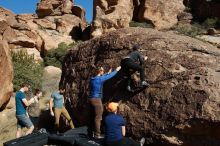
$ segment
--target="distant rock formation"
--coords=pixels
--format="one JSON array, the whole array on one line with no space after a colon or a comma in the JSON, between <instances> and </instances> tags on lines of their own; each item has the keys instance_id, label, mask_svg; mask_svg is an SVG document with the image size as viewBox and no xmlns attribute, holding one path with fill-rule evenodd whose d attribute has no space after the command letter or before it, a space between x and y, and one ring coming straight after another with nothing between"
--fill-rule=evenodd
<instances>
[{"instance_id":1,"label":"distant rock formation","mask_svg":"<svg viewBox=\"0 0 220 146\"><path fill-rule=\"evenodd\" d=\"M168 2L166 1L168 0L144 0L140 2L138 14L138 21L149 21L154 25L156 29L168 29L177 24L178 20L177 18L178 14L184 11L185 7L183 4L183 0L172 0Z\"/></svg>"},{"instance_id":2,"label":"distant rock formation","mask_svg":"<svg viewBox=\"0 0 220 146\"><path fill-rule=\"evenodd\" d=\"M133 0L113 0L115 1L107 0L94 0L93 9L94 7L94 13L92 25L91 36L94 37L99 36L107 32L121 28L128 27L129 27L129 23L132 19L133 15Z\"/></svg>"},{"instance_id":3,"label":"distant rock formation","mask_svg":"<svg viewBox=\"0 0 220 146\"><path fill-rule=\"evenodd\" d=\"M129 27L129 24L132 19L139 22L148 22L152 24L157 29L168 29L177 24L178 20L177 16L184 11L185 7L183 4L183 0L173 0L168 2L165 0L125 0L113 0L115 1L109 0L94 0L94 14L91 37L92 36L93 37L99 36L104 33L113 30L121 28Z\"/></svg>"},{"instance_id":4,"label":"distant rock formation","mask_svg":"<svg viewBox=\"0 0 220 146\"><path fill-rule=\"evenodd\" d=\"M106 70L111 67L115 68L120 65L120 60L131 51L131 46L136 43L140 44L142 53L148 56L148 60L145 62L144 67L147 81L151 83L150 88L137 90L133 93L126 91L127 80L123 77L124 73L120 71L113 79L107 81L104 85L103 91L104 95L103 99L104 103L111 101L120 101L121 105L119 110L126 120L128 135L138 139L144 136L148 143L152 143L156 145L173 146L181 145L186 146L199 146L203 145L210 146L216 146L220 145L220 110L219 106L220 102L220 50L213 46L192 38L175 34L171 32L160 32L152 29L136 28L126 28L111 32L86 42L79 45L77 50L72 50L65 56L60 85L66 87L66 105L73 117L74 121L81 125L88 124L88 115L90 111L87 101L89 90L89 80L94 71L93 65L103 65ZM134 79L132 83L132 88L136 88L136 82Z\"/></svg>"},{"instance_id":5,"label":"distant rock formation","mask_svg":"<svg viewBox=\"0 0 220 146\"><path fill-rule=\"evenodd\" d=\"M37 4L37 7L36 12L39 18L41 18L47 16L58 16L56 15L60 16L64 14L71 14L72 12L73 3L72 0L41 0L40 3Z\"/></svg>"},{"instance_id":6,"label":"distant rock formation","mask_svg":"<svg viewBox=\"0 0 220 146\"><path fill-rule=\"evenodd\" d=\"M16 15L8 10L4 9L5 8L0 8L1 13L0 18L0 22L2 27L0 31L0 35L2 39L7 41L11 50L26 49L30 54L34 52L36 59L41 59L40 54L41 51L52 49L57 47L59 43L64 42L68 44L72 43L76 39L82 39L80 38L75 38L75 36L80 36L82 32L86 26L85 13L83 9L78 7L74 7L71 1L71 7L69 13L63 13L68 11L65 8L59 9L62 14L54 16L49 15L45 12L44 18L39 18L33 14L24 14ZM39 8L36 10L43 15L44 11ZM42 6L47 1L42 1L38 6ZM69 6L69 2L65 1L67 3L61 4ZM78 35L73 34L77 31ZM56 4L49 3L54 6ZM73 16L72 11L75 11Z\"/></svg>"},{"instance_id":7,"label":"distant rock formation","mask_svg":"<svg viewBox=\"0 0 220 146\"><path fill-rule=\"evenodd\" d=\"M86 26L85 13L84 9L73 5L72 1L68 0L57 0L49 1L43 0L38 4L37 13L39 15L33 14L21 14L17 15L10 11L4 8L0 7L0 45L1 49L0 51L1 55L0 60L1 60L0 65L1 64L0 70L2 71L0 78L1 87L0 92L0 108L4 106L7 102L10 96L10 92L12 92L12 80L13 76L12 71L11 57L9 52L12 51L26 50L28 54L34 54L34 58L41 61L42 59L40 54L50 49L57 48L59 43L63 42L67 44L73 43L74 41L82 39L82 33ZM49 13L51 7L52 13Z\"/></svg>"}]
</instances>

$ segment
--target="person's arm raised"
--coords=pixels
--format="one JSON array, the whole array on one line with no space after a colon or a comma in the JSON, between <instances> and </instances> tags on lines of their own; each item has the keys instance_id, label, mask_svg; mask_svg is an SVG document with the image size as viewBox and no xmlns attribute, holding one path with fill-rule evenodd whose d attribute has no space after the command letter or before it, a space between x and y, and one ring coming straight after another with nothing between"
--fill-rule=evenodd
<instances>
[{"instance_id":1,"label":"person's arm raised","mask_svg":"<svg viewBox=\"0 0 220 146\"><path fill-rule=\"evenodd\" d=\"M120 66L116 68L116 70L110 73L107 73L101 76L101 79L103 82L111 78L116 75L118 71L119 71L121 67Z\"/></svg>"}]
</instances>

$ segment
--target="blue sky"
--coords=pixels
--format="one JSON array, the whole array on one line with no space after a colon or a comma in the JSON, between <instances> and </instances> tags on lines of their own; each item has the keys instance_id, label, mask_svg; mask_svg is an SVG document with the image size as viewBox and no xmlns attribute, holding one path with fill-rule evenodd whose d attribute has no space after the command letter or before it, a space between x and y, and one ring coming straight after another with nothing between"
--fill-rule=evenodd
<instances>
[{"instance_id":1,"label":"blue sky","mask_svg":"<svg viewBox=\"0 0 220 146\"><path fill-rule=\"evenodd\" d=\"M17 14L26 13L35 13L36 7L37 2L41 0L0 0L0 6L8 9L12 11ZM92 18L93 0L74 0L74 5L79 5L83 7L86 11L86 18L88 22L91 22Z\"/></svg>"}]
</instances>

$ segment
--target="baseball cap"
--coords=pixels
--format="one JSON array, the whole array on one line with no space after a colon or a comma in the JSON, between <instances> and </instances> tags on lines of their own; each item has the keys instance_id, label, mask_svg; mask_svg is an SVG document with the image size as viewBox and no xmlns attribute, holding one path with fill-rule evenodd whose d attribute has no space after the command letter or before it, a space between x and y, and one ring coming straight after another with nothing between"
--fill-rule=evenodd
<instances>
[{"instance_id":1,"label":"baseball cap","mask_svg":"<svg viewBox=\"0 0 220 146\"><path fill-rule=\"evenodd\" d=\"M117 111L117 106L118 108L119 104L115 102L110 102L107 107L107 109L109 112L113 112Z\"/></svg>"}]
</instances>

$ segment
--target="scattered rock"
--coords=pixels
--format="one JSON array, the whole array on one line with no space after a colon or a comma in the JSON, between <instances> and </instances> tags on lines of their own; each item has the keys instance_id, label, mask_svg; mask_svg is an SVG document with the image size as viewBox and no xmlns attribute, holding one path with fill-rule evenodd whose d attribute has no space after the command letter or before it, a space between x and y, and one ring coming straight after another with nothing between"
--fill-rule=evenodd
<instances>
[{"instance_id":1,"label":"scattered rock","mask_svg":"<svg viewBox=\"0 0 220 146\"><path fill-rule=\"evenodd\" d=\"M216 32L215 28L209 28L207 31L208 36L209 35L213 35L217 34L217 30Z\"/></svg>"}]
</instances>

